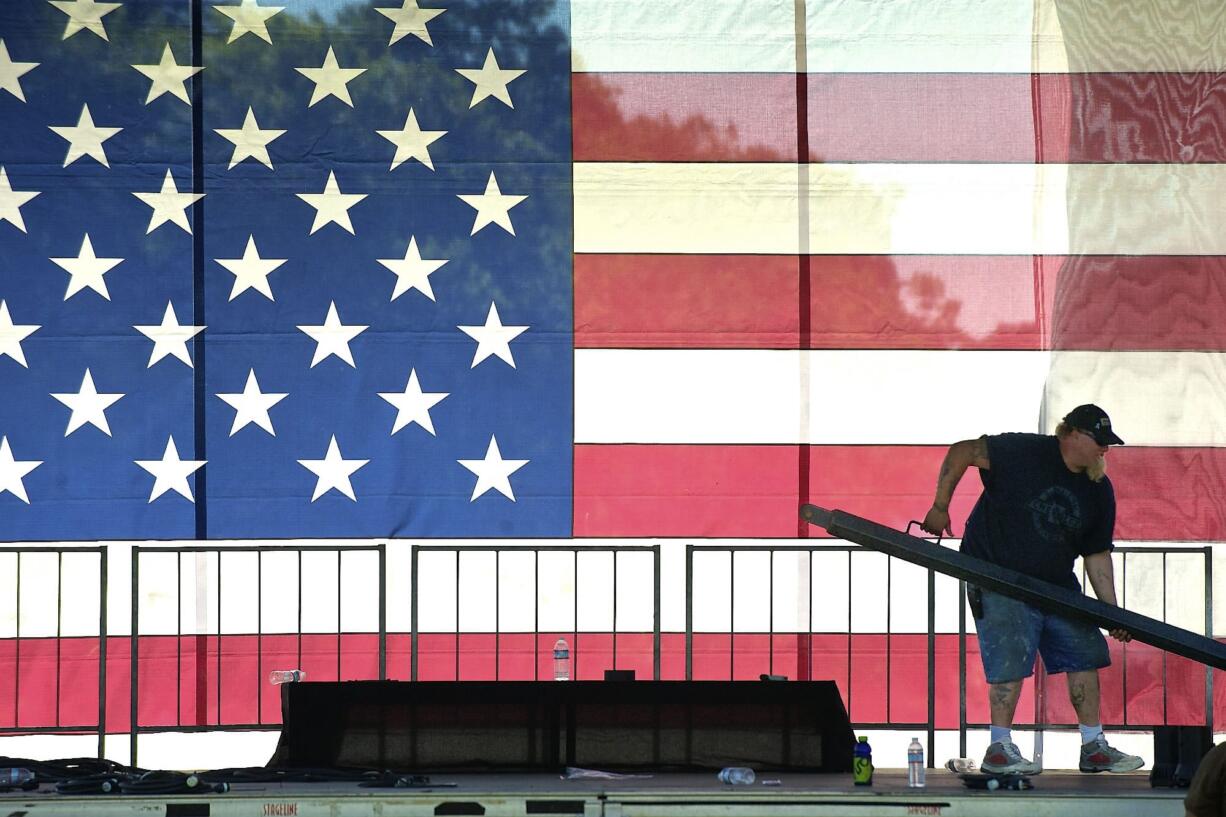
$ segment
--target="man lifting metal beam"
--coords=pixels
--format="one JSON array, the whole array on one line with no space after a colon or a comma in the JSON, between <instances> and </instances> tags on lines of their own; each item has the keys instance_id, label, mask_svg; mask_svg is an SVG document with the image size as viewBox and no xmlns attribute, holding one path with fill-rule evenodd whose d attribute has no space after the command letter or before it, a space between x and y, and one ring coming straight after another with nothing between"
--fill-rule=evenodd
<instances>
[{"instance_id":1,"label":"man lifting metal beam","mask_svg":"<svg viewBox=\"0 0 1226 817\"><path fill-rule=\"evenodd\" d=\"M989 772L1034 774L1042 769L1023 756L1011 738L1011 725L1024 678L1033 674L1036 653L1041 654L1048 673L1066 673L1070 699L1077 713L1082 736L1080 768L1083 772L1125 772L1142 767L1142 759L1111 747L1103 735L1100 716L1098 670L1111 662L1100 625L1119 641L1129 641L1137 630L1120 620L1131 620L1148 644L1170 635L1161 628L1178 629L1117 608L1112 557L1116 499L1103 460L1109 446L1123 444L1104 410L1088 403L1072 410L1057 427L1055 435L1004 434L957 442L950 447L939 472L935 500L920 527L934 535L953 534L948 509L956 486L969 466L978 467L984 490L967 521L961 548L964 562L956 571L915 557L915 542L953 556L949 550L848 515L806 506L801 513L833 534L968 580L968 594L979 638L980 652L988 685L993 735L981 767ZM1084 559L1086 574L1100 602L1096 605L1082 595L1072 567L1079 556ZM853 523L866 522L849 536L841 517ZM895 548L882 547L881 531Z\"/></svg>"}]
</instances>

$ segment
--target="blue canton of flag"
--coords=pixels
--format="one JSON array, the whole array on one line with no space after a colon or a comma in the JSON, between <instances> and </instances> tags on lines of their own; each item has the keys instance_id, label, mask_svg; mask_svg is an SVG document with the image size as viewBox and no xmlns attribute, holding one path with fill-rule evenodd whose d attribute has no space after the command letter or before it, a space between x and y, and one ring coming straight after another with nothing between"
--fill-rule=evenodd
<instances>
[{"instance_id":1,"label":"blue canton of flag","mask_svg":"<svg viewBox=\"0 0 1226 817\"><path fill-rule=\"evenodd\" d=\"M443 536L567 536L571 531L573 353L569 23L567 9L545 2L454 2L426 8L413 0L55 0L5 0L0 12L0 541L50 540Z\"/></svg>"}]
</instances>

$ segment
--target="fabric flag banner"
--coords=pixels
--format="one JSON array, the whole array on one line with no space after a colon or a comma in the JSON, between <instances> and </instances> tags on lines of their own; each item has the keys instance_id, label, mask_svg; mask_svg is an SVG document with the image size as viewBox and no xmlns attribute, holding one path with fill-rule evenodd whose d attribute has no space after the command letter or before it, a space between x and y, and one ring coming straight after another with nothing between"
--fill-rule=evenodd
<instances>
[{"instance_id":1,"label":"fabric flag banner","mask_svg":"<svg viewBox=\"0 0 1226 817\"><path fill-rule=\"evenodd\" d=\"M510 27L500 3L423 11L415 4L141 1L15 0L0 8L0 389L0 541L57 540L440 536L566 536L571 531L572 362L569 38L566 6L534 2Z\"/></svg>"}]
</instances>

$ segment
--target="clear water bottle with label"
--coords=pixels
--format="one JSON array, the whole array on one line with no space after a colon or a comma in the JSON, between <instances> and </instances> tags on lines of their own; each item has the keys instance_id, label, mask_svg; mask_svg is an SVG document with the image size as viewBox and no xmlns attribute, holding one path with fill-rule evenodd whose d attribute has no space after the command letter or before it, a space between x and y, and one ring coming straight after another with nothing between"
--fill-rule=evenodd
<instances>
[{"instance_id":1,"label":"clear water bottle with label","mask_svg":"<svg viewBox=\"0 0 1226 817\"><path fill-rule=\"evenodd\" d=\"M278 685L303 681L306 679L306 673L298 669L292 670L274 670L269 673L269 682L274 685Z\"/></svg>"},{"instance_id":2,"label":"clear water bottle with label","mask_svg":"<svg viewBox=\"0 0 1226 817\"><path fill-rule=\"evenodd\" d=\"M730 785L752 785L755 781L755 773L753 769L744 767L728 767L721 770L718 774L718 778L722 783Z\"/></svg>"},{"instance_id":3,"label":"clear water bottle with label","mask_svg":"<svg viewBox=\"0 0 1226 817\"><path fill-rule=\"evenodd\" d=\"M925 778L924 749L917 736L913 738L907 749L908 787L925 787L926 783Z\"/></svg>"},{"instance_id":4,"label":"clear water bottle with label","mask_svg":"<svg viewBox=\"0 0 1226 817\"><path fill-rule=\"evenodd\" d=\"M553 648L554 666L554 681L566 681L570 680L570 655L568 643L565 639L559 638L555 643Z\"/></svg>"}]
</instances>

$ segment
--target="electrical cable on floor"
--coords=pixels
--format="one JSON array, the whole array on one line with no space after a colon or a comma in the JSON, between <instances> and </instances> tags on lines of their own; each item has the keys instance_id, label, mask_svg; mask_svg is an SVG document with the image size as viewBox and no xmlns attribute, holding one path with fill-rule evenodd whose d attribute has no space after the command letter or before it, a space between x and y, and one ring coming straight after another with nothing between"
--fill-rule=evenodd
<instances>
[{"instance_id":1,"label":"electrical cable on floor","mask_svg":"<svg viewBox=\"0 0 1226 817\"><path fill-rule=\"evenodd\" d=\"M21 788L32 789L43 783L54 784L57 792L65 794L132 794L137 795L226 793L236 783L283 783L350 782L369 788L405 788L452 787L454 783L432 783L428 776L382 769L236 767L187 773L127 767L109 760L93 758L79 758L45 761L22 758L0 757L0 768L27 769L34 775Z\"/></svg>"}]
</instances>

